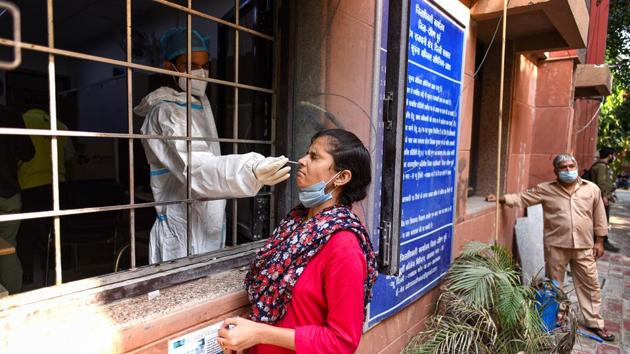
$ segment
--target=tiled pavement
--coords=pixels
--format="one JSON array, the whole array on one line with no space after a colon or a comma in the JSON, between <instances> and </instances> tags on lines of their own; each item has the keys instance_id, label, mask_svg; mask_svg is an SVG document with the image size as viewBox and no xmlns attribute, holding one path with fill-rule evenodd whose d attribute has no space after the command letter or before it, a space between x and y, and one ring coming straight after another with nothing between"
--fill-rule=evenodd
<instances>
[{"instance_id":1,"label":"tiled pavement","mask_svg":"<svg viewBox=\"0 0 630 354\"><path fill-rule=\"evenodd\" d=\"M630 191L616 191L619 201L612 206L610 222L611 228L609 234L611 241L621 249L618 253L607 252L598 262L598 267L600 282L605 278L605 284L602 290L602 314L605 320L608 330L615 334L615 341L609 343L605 342L600 344L593 340L578 335L573 352L575 354L630 354Z\"/></svg>"}]
</instances>

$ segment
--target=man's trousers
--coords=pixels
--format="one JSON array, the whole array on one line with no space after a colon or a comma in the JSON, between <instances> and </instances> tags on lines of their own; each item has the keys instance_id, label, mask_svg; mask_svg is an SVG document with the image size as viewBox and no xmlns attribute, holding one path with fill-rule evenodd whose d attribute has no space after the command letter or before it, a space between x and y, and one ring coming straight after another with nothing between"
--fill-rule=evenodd
<instances>
[{"instance_id":1,"label":"man's trousers","mask_svg":"<svg viewBox=\"0 0 630 354\"><path fill-rule=\"evenodd\" d=\"M601 303L601 295L596 262L592 248L586 249L580 249L562 248L545 245L544 253L546 273L548 278L557 280L561 286L563 285L567 264L571 264L571 269L575 290L582 313L585 321L584 326L604 329L604 321L600 313Z\"/></svg>"}]
</instances>

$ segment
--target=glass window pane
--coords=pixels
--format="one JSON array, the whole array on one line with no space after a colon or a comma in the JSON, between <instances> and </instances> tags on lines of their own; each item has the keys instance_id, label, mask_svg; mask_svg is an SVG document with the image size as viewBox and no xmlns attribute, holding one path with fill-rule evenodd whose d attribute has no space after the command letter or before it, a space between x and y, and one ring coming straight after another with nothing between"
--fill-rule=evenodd
<instances>
[{"instance_id":1,"label":"glass window pane","mask_svg":"<svg viewBox=\"0 0 630 354\"><path fill-rule=\"evenodd\" d=\"M48 45L47 24L47 13L46 0L33 0L26 2L24 1L12 2L17 5L21 13L21 38L23 42L41 45ZM12 38L13 34L2 30L2 37L7 38ZM6 16L2 16L2 22L4 22ZM3 29L8 28L8 26L5 28L3 24Z\"/></svg>"},{"instance_id":2,"label":"glass window pane","mask_svg":"<svg viewBox=\"0 0 630 354\"><path fill-rule=\"evenodd\" d=\"M66 216L60 218L61 232L61 250L62 274L64 283L110 273L114 271L115 256L119 241L117 232L123 211L114 211L110 212L100 212ZM49 262L48 266L44 265L44 269L49 271L49 281L54 278L54 262ZM45 256L54 260L54 248L50 248Z\"/></svg>"},{"instance_id":3,"label":"glass window pane","mask_svg":"<svg viewBox=\"0 0 630 354\"><path fill-rule=\"evenodd\" d=\"M16 69L8 71L0 71L0 78L2 82L0 84L0 103L18 111L23 113L32 108L39 108L48 111L49 107L49 87L48 58L47 54L24 50L22 52L22 64ZM58 91L67 90L71 87L71 81L68 72L68 68L63 65L57 66L56 71L57 78L56 83L56 87Z\"/></svg>"},{"instance_id":4,"label":"glass window pane","mask_svg":"<svg viewBox=\"0 0 630 354\"><path fill-rule=\"evenodd\" d=\"M273 42L263 38L242 31L240 32L239 61L239 82L241 83L269 89L272 89L273 65Z\"/></svg>"},{"instance_id":5,"label":"glass window pane","mask_svg":"<svg viewBox=\"0 0 630 354\"><path fill-rule=\"evenodd\" d=\"M3 6L0 10L2 14L0 17L0 37L5 38L3 39L13 40L15 35L14 27L15 23L13 17ZM15 51L13 46L8 46L0 45L0 61L8 63L13 62L15 58Z\"/></svg>"},{"instance_id":6,"label":"glass window pane","mask_svg":"<svg viewBox=\"0 0 630 354\"><path fill-rule=\"evenodd\" d=\"M127 102L127 72L126 68L86 60L82 60L66 57L56 56L57 74L67 82L66 88L62 87L57 87L58 120L70 130L109 133L128 133Z\"/></svg>"},{"instance_id":7,"label":"glass window pane","mask_svg":"<svg viewBox=\"0 0 630 354\"><path fill-rule=\"evenodd\" d=\"M226 215L227 221L226 225L227 229L227 245L232 246L259 240L268 237L270 233L269 226L270 204L270 195L263 195L250 198L242 198L236 200L237 206L237 241L234 245L232 240L233 222L233 211L231 207L228 207Z\"/></svg>"},{"instance_id":8,"label":"glass window pane","mask_svg":"<svg viewBox=\"0 0 630 354\"><path fill-rule=\"evenodd\" d=\"M239 113L238 118L239 131L238 136L241 139L256 140L271 140L271 106L272 95L270 94L251 90L239 89Z\"/></svg>"},{"instance_id":9,"label":"glass window pane","mask_svg":"<svg viewBox=\"0 0 630 354\"><path fill-rule=\"evenodd\" d=\"M217 79L227 81L235 82L234 61L235 36L236 30L229 26L221 24L202 18L194 16L192 19L193 27L197 31L208 38L209 54L209 77Z\"/></svg>"},{"instance_id":10,"label":"glass window pane","mask_svg":"<svg viewBox=\"0 0 630 354\"><path fill-rule=\"evenodd\" d=\"M125 1L94 1L88 2L80 0L53 1L55 48L67 50L119 60L126 60L126 44ZM47 31L38 32L40 36L47 36ZM22 13L29 13L30 9L23 8ZM46 2L42 0L45 15ZM47 39L42 42L47 43Z\"/></svg>"},{"instance_id":11,"label":"glass window pane","mask_svg":"<svg viewBox=\"0 0 630 354\"><path fill-rule=\"evenodd\" d=\"M49 252L49 245L54 244L53 229L53 218L38 218L19 221L19 230L17 234L16 250L22 270L21 283L21 292L27 291L43 287L54 283L54 275L52 271L55 265L51 265L54 260L54 251L51 247ZM22 193L23 201L29 200L28 205L23 205L23 212L34 209L43 209L48 210L52 209L52 201L51 192L48 191L41 194L39 198L33 199L34 193ZM49 267L48 280L46 277L46 261L48 255ZM34 189L30 192L36 192Z\"/></svg>"},{"instance_id":12,"label":"glass window pane","mask_svg":"<svg viewBox=\"0 0 630 354\"><path fill-rule=\"evenodd\" d=\"M144 266L149 264L149 240L151 228L156 220L155 207L144 207L142 208L136 208L134 213L135 229L135 241L136 267ZM131 251L130 242L130 231L129 226L130 210L122 210L117 214L116 228L115 261L113 271L117 272L126 270L130 268L130 255ZM144 192L136 192L136 203L142 203L153 199L152 194Z\"/></svg>"},{"instance_id":13,"label":"glass window pane","mask_svg":"<svg viewBox=\"0 0 630 354\"><path fill-rule=\"evenodd\" d=\"M235 23L234 14L234 8L235 0L208 1L192 0L192 8L195 10L211 16L216 17L229 22Z\"/></svg>"},{"instance_id":14,"label":"glass window pane","mask_svg":"<svg viewBox=\"0 0 630 354\"><path fill-rule=\"evenodd\" d=\"M164 68L164 58L167 51L162 46L160 41L163 35L169 30L173 28L187 28L187 13L185 12L151 0L134 0L132 3L132 34L133 62L160 68ZM188 1L171 1L171 3L186 6Z\"/></svg>"},{"instance_id":15,"label":"glass window pane","mask_svg":"<svg viewBox=\"0 0 630 354\"><path fill-rule=\"evenodd\" d=\"M239 24L243 26L268 35L273 35L274 17L274 5L275 1L271 0L242 0L241 3Z\"/></svg>"},{"instance_id":16,"label":"glass window pane","mask_svg":"<svg viewBox=\"0 0 630 354\"><path fill-rule=\"evenodd\" d=\"M75 137L66 140L66 144L72 144L74 150L71 154L66 148L65 163L65 176L60 191L62 209L73 209L122 205L129 204L128 185L121 183L121 178L128 175L128 165L122 164L119 154L119 146L128 142L126 140L106 138Z\"/></svg>"}]
</instances>

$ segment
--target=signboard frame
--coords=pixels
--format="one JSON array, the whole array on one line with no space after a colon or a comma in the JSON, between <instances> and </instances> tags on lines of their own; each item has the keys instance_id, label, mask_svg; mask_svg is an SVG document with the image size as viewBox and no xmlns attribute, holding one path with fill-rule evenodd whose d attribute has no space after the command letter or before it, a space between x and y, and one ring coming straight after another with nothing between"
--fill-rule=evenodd
<instances>
[{"instance_id":1,"label":"signboard frame","mask_svg":"<svg viewBox=\"0 0 630 354\"><path fill-rule=\"evenodd\" d=\"M398 276L401 270L401 228L404 155L406 102L409 59L408 55L411 11L414 11L415 4L423 3L431 7L461 29L461 45L458 96L455 108L457 115L457 125L454 145L452 187L452 204L450 228L448 263L452 261L454 255L452 246L457 198L457 168L462 109L461 104L464 89L466 57L466 46L470 14L469 9L457 1L451 0L424 0L406 1L389 1L387 25L387 61L385 77L385 93L383 103L383 148L380 225L379 230L379 270L383 275ZM370 306L368 313L367 329L403 308L404 305L416 300L436 285L446 272L444 272L424 286L423 290L416 294L412 299L408 298L389 309L378 309L387 313L386 317L375 313L374 307ZM377 292L373 297L388 296ZM379 60L375 65L381 65Z\"/></svg>"}]
</instances>

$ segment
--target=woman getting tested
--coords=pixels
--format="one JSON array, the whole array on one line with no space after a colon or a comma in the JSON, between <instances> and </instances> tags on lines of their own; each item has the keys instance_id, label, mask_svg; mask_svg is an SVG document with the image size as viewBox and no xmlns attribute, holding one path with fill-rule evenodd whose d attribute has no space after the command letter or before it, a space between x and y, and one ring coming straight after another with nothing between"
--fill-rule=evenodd
<instances>
[{"instance_id":1,"label":"woman getting tested","mask_svg":"<svg viewBox=\"0 0 630 354\"><path fill-rule=\"evenodd\" d=\"M376 278L375 259L367 231L359 219L351 210L351 204L364 199L370 180L370 157L366 148L354 134L339 128L319 132L312 139L307 154L299 160L299 170L296 176L301 204L295 208L280 222L267 242L257 254L246 277L245 283L251 306L251 321L241 318L228 318L219 332L218 343L228 350L241 350L251 347L250 353L353 353L358 346L361 337L365 306L370 300L372 286Z\"/></svg>"}]
</instances>

